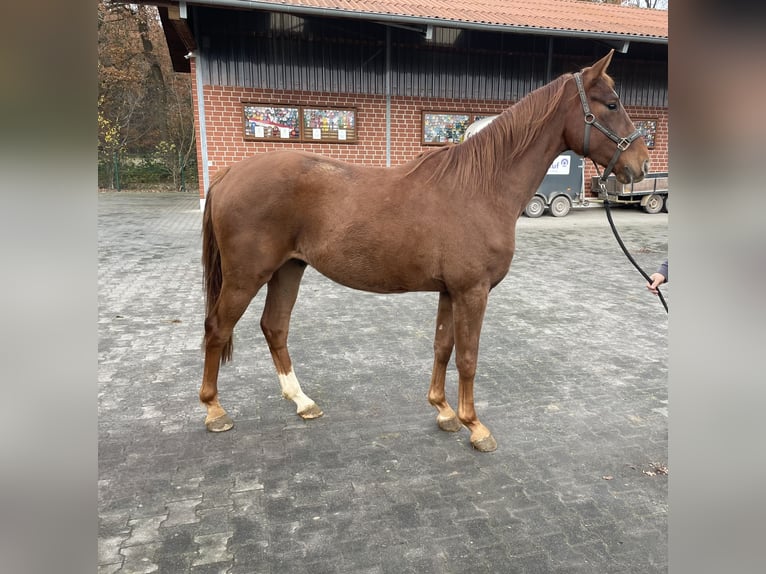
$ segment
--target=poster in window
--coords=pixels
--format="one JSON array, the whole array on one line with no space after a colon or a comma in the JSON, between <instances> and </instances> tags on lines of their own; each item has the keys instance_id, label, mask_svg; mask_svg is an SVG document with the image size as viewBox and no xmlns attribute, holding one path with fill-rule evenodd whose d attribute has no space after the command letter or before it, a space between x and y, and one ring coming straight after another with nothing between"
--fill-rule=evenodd
<instances>
[{"instance_id":1,"label":"poster in window","mask_svg":"<svg viewBox=\"0 0 766 574\"><path fill-rule=\"evenodd\" d=\"M652 120L645 119L633 121L636 128L641 131L648 149L653 149L655 146L655 141L657 125L657 120Z\"/></svg>"},{"instance_id":2,"label":"poster in window","mask_svg":"<svg viewBox=\"0 0 766 574\"><path fill-rule=\"evenodd\" d=\"M301 136L300 127L300 116L298 107L245 104L243 108L244 120L244 139L269 140L299 140Z\"/></svg>"},{"instance_id":3,"label":"poster in window","mask_svg":"<svg viewBox=\"0 0 766 574\"><path fill-rule=\"evenodd\" d=\"M307 141L340 142L356 141L355 110L347 108L303 108L303 132Z\"/></svg>"},{"instance_id":4,"label":"poster in window","mask_svg":"<svg viewBox=\"0 0 766 574\"><path fill-rule=\"evenodd\" d=\"M426 145L441 145L460 142L466 129L471 122L471 115L462 113L445 113L423 112L422 119L422 143Z\"/></svg>"}]
</instances>

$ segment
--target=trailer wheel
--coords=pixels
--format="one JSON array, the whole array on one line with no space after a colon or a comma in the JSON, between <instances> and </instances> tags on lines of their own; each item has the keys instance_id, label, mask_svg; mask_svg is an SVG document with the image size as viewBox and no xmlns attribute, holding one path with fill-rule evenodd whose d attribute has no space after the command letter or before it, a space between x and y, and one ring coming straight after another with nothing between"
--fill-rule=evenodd
<instances>
[{"instance_id":1,"label":"trailer wheel","mask_svg":"<svg viewBox=\"0 0 766 574\"><path fill-rule=\"evenodd\" d=\"M643 207L646 213L653 214L659 213L662 210L664 203L662 196L653 194L648 197L646 202Z\"/></svg>"},{"instance_id":2,"label":"trailer wheel","mask_svg":"<svg viewBox=\"0 0 766 574\"><path fill-rule=\"evenodd\" d=\"M552 216L557 217L562 217L566 216L569 212L571 208L571 202L568 197L564 195L560 195L553 200L550 205L550 212Z\"/></svg>"},{"instance_id":3,"label":"trailer wheel","mask_svg":"<svg viewBox=\"0 0 766 574\"><path fill-rule=\"evenodd\" d=\"M526 207L524 211L525 215L531 218L539 217L543 214L545 207L545 203L543 199L538 196L534 196L529 202Z\"/></svg>"},{"instance_id":4,"label":"trailer wheel","mask_svg":"<svg viewBox=\"0 0 766 574\"><path fill-rule=\"evenodd\" d=\"M664 202L663 211L667 213L669 212L668 207L669 200L669 196L666 196Z\"/></svg>"}]
</instances>

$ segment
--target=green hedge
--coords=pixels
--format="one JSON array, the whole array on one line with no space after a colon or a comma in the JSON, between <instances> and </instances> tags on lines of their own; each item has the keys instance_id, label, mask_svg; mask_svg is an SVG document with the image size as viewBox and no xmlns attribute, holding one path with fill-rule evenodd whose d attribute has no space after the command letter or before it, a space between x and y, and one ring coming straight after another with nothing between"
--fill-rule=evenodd
<instances>
[{"instance_id":1,"label":"green hedge","mask_svg":"<svg viewBox=\"0 0 766 574\"><path fill-rule=\"evenodd\" d=\"M103 188L139 188L144 186L173 183L173 178L163 166L150 158L140 157L121 158L118 162L99 160L98 169L98 187ZM184 170L184 181L187 191L191 188L196 188L198 183L196 161L192 161Z\"/></svg>"}]
</instances>

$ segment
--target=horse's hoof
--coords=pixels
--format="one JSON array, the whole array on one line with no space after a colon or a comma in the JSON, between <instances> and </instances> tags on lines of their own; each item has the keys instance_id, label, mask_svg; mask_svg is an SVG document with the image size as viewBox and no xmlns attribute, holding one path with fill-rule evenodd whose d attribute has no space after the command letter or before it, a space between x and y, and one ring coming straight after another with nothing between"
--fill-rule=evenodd
<instances>
[{"instance_id":1,"label":"horse's hoof","mask_svg":"<svg viewBox=\"0 0 766 574\"><path fill-rule=\"evenodd\" d=\"M451 417L442 419L443 418L437 417L437 423L440 429L447 432L456 432L462 429L462 424L456 415Z\"/></svg>"},{"instance_id":2,"label":"horse's hoof","mask_svg":"<svg viewBox=\"0 0 766 574\"><path fill-rule=\"evenodd\" d=\"M476 449L481 452L491 452L497 449L497 443L491 434L479 439L471 442L472 446Z\"/></svg>"},{"instance_id":3,"label":"horse's hoof","mask_svg":"<svg viewBox=\"0 0 766 574\"><path fill-rule=\"evenodd\" d=\"M234 425L233 420L226 414L225 414L213 420L204 422L208 431L213 432L222 432L230 430Z\"/></svg>"},{"instance_id":4,"label":"horse's hoof","mask_svg":"<svg viewBox=\"0 0 766 574\"><path fill-rule=\"evenodd\" d=\"M305 420L308 420L318 418L323 415L323 412L314 402L302 411L299 411L297 414Z\"/></svg>"}]
</instances>

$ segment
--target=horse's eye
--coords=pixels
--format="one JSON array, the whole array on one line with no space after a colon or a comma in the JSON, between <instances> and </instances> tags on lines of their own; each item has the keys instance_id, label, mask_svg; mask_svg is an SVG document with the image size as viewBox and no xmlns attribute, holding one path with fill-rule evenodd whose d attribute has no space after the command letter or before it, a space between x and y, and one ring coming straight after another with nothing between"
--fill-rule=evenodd
<instances>
[{"instance_id":1,"label":"horse's eye","mask_svg":"<svg viewBox=\"0 0 766 574\"><path fill-rule=\"evenodd\" d=\"M617 105L616 103L608 103L607 106L609 110L616 110L618 106Z\"/></svg>"}]
</instances>

